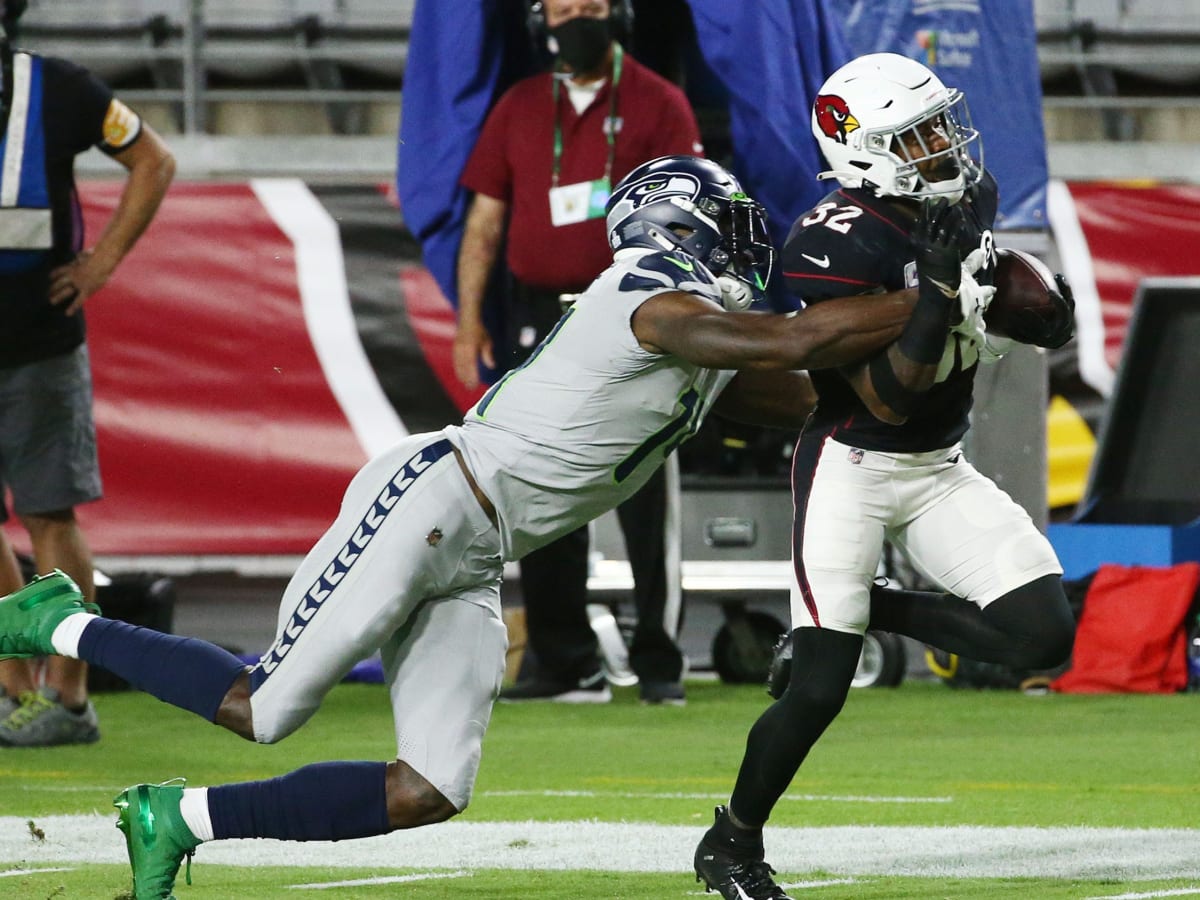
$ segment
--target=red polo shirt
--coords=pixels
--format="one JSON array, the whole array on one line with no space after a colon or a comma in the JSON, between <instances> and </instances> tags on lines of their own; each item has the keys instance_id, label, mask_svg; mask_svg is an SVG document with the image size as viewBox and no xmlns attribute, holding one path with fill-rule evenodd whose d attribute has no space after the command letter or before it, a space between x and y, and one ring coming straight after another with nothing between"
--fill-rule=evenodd
<instances>
[{"instance_id":1,"label":"red polo shirt","mask_svg":"<svg viewBox=\"0 0 1200 900\"><path fill-rule=\"evenodd\" d=\"M460 181L470 190L508 203L510 212L507 264L517 279L527 285L558 290L581 290L613 261L603 218L556 227L551 224L549 198L552 171L555 121L551 73L542 73L513 84L490 112ZM612 178L613 185L639 164L665 154L702 154L697 122L683 91L625 54L617 90L616 139ZM582 115L576 114L563 85L559 90L558 113L563 142L559 185L566 185L603 178L608 151L605 128L610 106L611 81L604 85Z\"/></svg>"}]
</instances>

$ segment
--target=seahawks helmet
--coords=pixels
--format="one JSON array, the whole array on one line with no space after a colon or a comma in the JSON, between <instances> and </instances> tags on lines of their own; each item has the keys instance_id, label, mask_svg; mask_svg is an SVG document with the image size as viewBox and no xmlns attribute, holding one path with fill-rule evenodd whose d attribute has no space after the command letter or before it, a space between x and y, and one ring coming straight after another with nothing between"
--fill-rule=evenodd
<instances>
[{"instance_id":1,"label":"seahawks helmet","mask_svg":"<svg viewBox=\"0 0 1200 900\"><path fill-rule=\"evenodd\" d=\"M954 203L982 177L982 144L961 91L946 87L935 73L920 63L895 53L877 53L859 57L841 67L823 83L813 104L811 130L830 168L817 177L837 179L844 187L873 187L876 194L917 198L940 196Z\"/></svg>"},{"instance_id":2,"label":"seahawks helmet","mask_svg":"<svg viewBox=\"0 0 1200 900\"><path fill-rule=\"evenodd\" d=\"M717 163L696 156L663 156L636 167L614 189L606 205L606 224L611 248L614 252L626 249L679 250L696 258L719 279L727 309L744 309L764 297L775 254L767 229L765 209L745 194L736 178Z\"/></svg>"}]
</instances>

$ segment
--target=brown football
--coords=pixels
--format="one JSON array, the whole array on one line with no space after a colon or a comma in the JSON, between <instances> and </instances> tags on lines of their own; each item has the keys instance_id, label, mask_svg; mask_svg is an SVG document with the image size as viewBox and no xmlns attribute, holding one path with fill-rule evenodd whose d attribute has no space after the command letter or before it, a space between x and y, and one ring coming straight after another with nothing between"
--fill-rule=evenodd
<instances>
[{"instance_id":1,"label":"brown football","mask_svg":"<svg viewBox=\"0 0 1200 900\"><path fill-rule=\"evenodd\" d=\"M1041 318L1050 319L1056 314L1051 294L1057 290L1053 275L1043 262L1031 254L1020 249L998 249L995 276L996 293L990 303L984 317L989 332L1009 338L1022 331L1021 324L1030 311Z\"/></svg>"}]
</instances>

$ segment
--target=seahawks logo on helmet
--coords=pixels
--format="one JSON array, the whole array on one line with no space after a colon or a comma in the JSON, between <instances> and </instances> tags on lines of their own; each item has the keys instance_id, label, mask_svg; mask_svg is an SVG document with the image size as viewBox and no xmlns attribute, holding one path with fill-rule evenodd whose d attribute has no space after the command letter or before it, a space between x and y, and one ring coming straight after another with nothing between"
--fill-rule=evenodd
<instances>
[{"instance_id":1,"label":"seahawks logo on helmet","mask_svg":"<svg viewBox=\"0 0 1200 900\"><path fill-rule=\"evenodd\" d=\"M677 197L689 201L694 201L699 195L701 188L700 180L689 173L675 172L650 174L636 182L625 187L621 197L608 213L610 220L619 221L638 209L650 204L661 202Z\"/></svg>"}]
</instances>

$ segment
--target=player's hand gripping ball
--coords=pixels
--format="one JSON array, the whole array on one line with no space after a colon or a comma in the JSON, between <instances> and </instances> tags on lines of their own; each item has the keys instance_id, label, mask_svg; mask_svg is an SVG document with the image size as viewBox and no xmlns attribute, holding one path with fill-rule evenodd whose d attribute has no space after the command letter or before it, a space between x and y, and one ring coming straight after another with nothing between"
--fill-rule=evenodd
<instances>
[{"instance_id":1,"label":"player's hand gripping ball","mask_svg":"<svg viewBox=\"0 0 1200 900\"><path fill-rule=\"evenodd\" d=\"M1020 342L1050 348L1062 347L1074 334L1074 299L1069 285L1061 274L1055 275L1038 259L1029 253L1014 249L999 249L997 253L995 279L996 293L988 307L984 319L989 333L1011 338Z\"/></svg>"}]
</instances>

